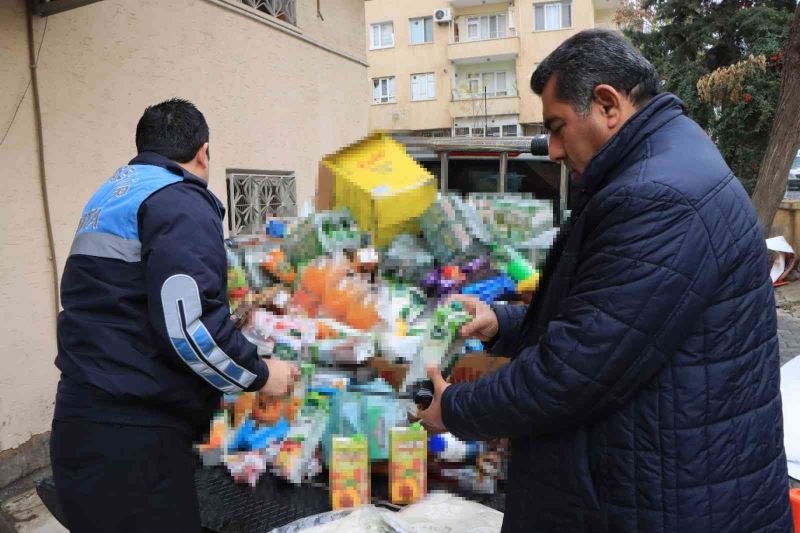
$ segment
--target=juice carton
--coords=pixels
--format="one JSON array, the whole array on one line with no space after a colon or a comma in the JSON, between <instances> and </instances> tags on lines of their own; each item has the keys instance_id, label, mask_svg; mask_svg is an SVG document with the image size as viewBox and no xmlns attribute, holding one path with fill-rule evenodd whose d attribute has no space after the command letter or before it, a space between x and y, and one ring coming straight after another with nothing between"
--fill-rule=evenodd
<instances>
[{"instance_id":1,"label":"juice carton","mask_svg":"<svg viewBox=\"0 0 800 533\"><path fill-rule=\"evenodd\" d=\"M413 503L424 497L427 491L427 433L418 422L409 427L393 427L390 431L390 463L389 468L390 498L392 503L399 504L408 504Z\"/></svg>"},{"instance_id":2,"label":"juice carton","mask_svg":"<svg viewBox=\"0 0 800 533\"><path fill-rule=\"evenodd\" d=\"M330 471L330 489L332 510L344 508L358 506L370 503L370 484L367 440L364 435L355 435L351 437L333 437L332 442L332 457Z\"/></svg>"}]
</instances>

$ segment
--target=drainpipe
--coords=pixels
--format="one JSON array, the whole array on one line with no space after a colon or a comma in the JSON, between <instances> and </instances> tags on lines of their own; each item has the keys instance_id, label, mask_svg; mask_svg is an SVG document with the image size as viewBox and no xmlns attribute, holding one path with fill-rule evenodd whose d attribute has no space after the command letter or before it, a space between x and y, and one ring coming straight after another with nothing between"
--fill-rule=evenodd
<instances>
[{"instance_id":1,"label":"drainpipe","mask_svg":"<svg viewBox=\"0 0 800 533\"><path fill-rule=\"evenodd\" d=\"M39 179L42 197L44 216L47 234L53 283L53 290L54 296L53 303L56 318L60 310L59 285L58 268L57 264L46 178L42 123L37 72L38 67L34 41L33 20L30 6L27 7L27 22L30 68L32 94L34 107L34 113L37 141Z\"/></svg>"}]
</instances>

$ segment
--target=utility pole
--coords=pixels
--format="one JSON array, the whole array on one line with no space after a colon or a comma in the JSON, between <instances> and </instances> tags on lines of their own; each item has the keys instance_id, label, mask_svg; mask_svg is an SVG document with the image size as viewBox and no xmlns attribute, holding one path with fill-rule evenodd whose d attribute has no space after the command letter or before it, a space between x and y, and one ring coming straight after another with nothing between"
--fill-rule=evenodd
<instances>
[{"instance_id":1,"label":"utility pole","mask_svg":"<svg viewBox=\"0 0 800 533\"><path fill-rule=\"evenodd\" d=\"M487 89L485 85L484 86L484 114L485 120L484 133L484 137L487 137L488 129L488 117L487 94Z\"/></svg>"}]
</instances>

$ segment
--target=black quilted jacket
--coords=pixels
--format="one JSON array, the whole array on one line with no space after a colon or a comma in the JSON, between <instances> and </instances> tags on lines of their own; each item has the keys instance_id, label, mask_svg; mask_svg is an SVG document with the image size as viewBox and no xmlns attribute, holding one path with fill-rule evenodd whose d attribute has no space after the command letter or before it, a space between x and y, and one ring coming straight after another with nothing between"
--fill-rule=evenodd
<instances>
[{"instance_id":1,"label":"black quilted jacket","mask_svg":"<svg viewBox=\"0 0 800 533\"><path fill-rule=\"evenodd\" d=\"M761 230L748 197L706 134L684 114L682 103L671 94L661 94L639 111L592 160L583 175L578 205L556 244L532 308L496 306L501 329L493 351L516 356L510 364L475 383L449 386L443 398L444 423L452 433L463 438L513 437L504 532L791 532L786 460L784 455L775 306Z\"/></svg>"}]
</instances>

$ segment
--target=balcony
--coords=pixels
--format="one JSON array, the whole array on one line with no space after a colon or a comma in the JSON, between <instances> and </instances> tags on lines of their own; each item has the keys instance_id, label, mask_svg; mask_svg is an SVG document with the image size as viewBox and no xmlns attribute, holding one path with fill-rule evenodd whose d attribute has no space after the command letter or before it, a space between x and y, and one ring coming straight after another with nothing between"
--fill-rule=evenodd
<instances>
[{"instance_id":1,"label":"balcony","mask_svg":"<svg viewBox=\"0 0 800 533\"><path fill-rule=\"evenodd\" d=\"M474 62L484 58L494 58L515 59L519 54L519 41L516 28L507 26L507 14L502 12L488 15L467 15L455 17L451 27L450 42L448 48L448 58L452 63L460 64Z\"/></svg>"},{"instance_id":2,"label":"balcony","mask_svg":"<svg viewBox=\"0 0 800 533\"><path fill-rule=\"evenodd\" d=\"M454 93L453 99L449 104L449 109L450 115L454 118L482 117L486 115L490 116L499 115L518 115L520 111L520 98L516 93L505 96L487 96L484 108L484 100L483 95L467 95Z\"/></svg>"},{"instance_id":3,"label":"balcony","mask_svg":"<svg viewBox=\"0 0 800 533\"><path fill-rule=\"evenodd\" d=\"M509 0L450 0L449 5L454 8L460 8L480 6L494 4L498 4L508 6L509 4Z\"/></svg>"},{"instance_id":4,"label":"balcony","mask_svg":"<svg viewBox=\"0 0 800 533\"><path fill-rule=\"evenodd\" d=\"M622 0L593 0L593 7L595 11L611 11L615 12L624 6Z\"/></svg>"},{"instance_id":5,"label":"balcony","mask_svg":"<svg viewBox=\"0 0 800 533\"><path fill-rule=\"evenodd\" d=\"M619 31L620 28L615 21L615 17L618 11L622 6L622 0L593 0L593 4L595 19L595 27L599 28Z\"/></svg>"},{"instance_id":6,"label":"balcony","mask_svg":"<svg viewBox=\"0 0 800 533\"><path fill-rule=\"evenodd\" d=\"M479 41L468 41L448 44L448 59L455 64L464 64L480 62L489 59L501 61L506 60L513 60L517 58L519 54L519 39L515 36L502 38Z\"/></svg>"}]
</instances>

